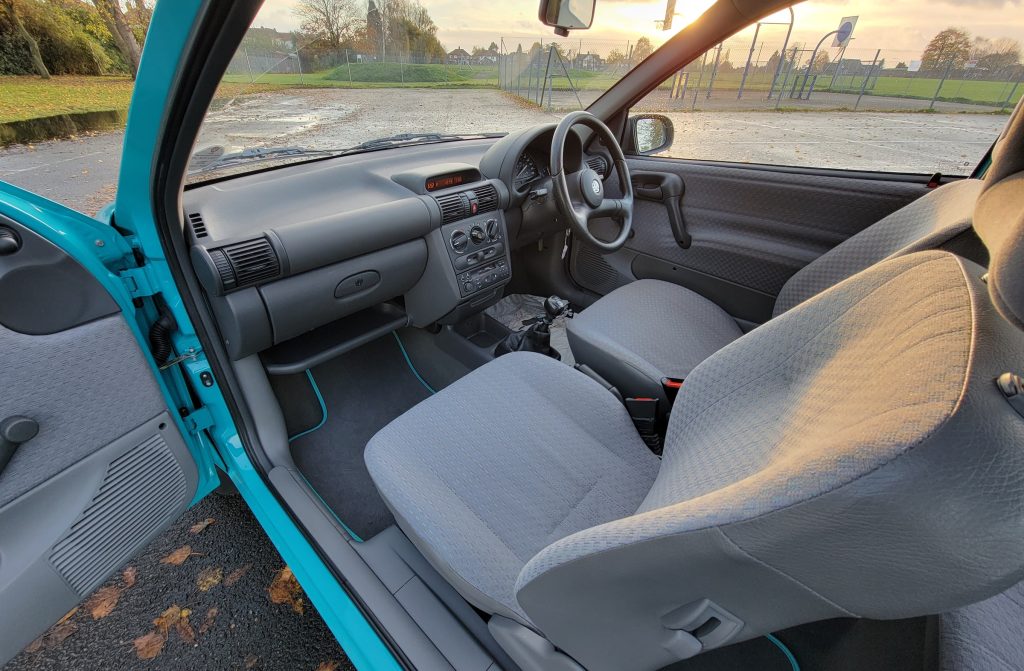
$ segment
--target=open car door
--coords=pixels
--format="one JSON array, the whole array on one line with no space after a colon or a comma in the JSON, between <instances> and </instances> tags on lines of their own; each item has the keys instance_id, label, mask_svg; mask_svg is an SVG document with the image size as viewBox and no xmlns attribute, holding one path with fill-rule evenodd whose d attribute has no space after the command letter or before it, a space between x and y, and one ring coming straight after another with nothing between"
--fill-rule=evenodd
<instances>
[{"instance_id":1,"label":"open car door","mask_svg":"<svg viewBox=\"0 0 1024 671\"><path fill-rule=\"evenodd\" d=\"M169 406L173 371L159 372L139 325L156 309L152 298L142 298L141 269L135 266L131 246L113 227L0 182L0 604L0 664L7 660L83 599L218 482L211 455L199 438L202 428L186 395ZM157 328L151 339L159 346L162 335Z\"/></svg>"}]
</instances>

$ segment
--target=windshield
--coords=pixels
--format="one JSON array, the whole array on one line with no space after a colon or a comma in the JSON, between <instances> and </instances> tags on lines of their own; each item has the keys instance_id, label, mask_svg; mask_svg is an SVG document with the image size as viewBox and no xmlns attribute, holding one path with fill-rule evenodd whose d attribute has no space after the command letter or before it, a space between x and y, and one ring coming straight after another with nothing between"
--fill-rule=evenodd
<instances>
[{"instance_id":1,"label":"windshield","mask_svg":"<svg viewBox=\"0 0 1024 671\"><path fill-rule=\"evenodd\" d=\"M342 151L367 142L366 151L393 145L372 142L400 134L428 134L402 143L442 141L457 136L507 132L558 119L568 111L585 108L653 50L709 6L711 2L679 3L672 24L664 31L665 2L598 2L592 28L561 39L537 20L537 0L490 3L449 0L267 0L251 26L230 65L200 131L188 181L200 181L227 170L235 173L264 168L268 161L292 161L313 156L295 150ZM288 149L274 154L252 152L254 148Z\"/></svg>"}]
</instances>

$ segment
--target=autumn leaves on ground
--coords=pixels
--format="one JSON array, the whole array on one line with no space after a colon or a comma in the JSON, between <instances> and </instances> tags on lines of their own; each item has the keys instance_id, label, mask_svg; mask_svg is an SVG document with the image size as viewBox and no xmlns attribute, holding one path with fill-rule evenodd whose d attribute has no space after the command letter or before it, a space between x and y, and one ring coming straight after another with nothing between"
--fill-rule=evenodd
<instances>
[{"instance_id":1,"label":"autumn leaves on ground","mask_svg":"<svg viewBox=\"0 0 1024 671\"><path fill-rule=\"evenodd\" d=\"M230 669L307 669L311 671L338 671L352 668L295 579L239 499L212 496L200 503L142 554L12 660L10 670L59 668Z\"/></svg>"}]
</instances>

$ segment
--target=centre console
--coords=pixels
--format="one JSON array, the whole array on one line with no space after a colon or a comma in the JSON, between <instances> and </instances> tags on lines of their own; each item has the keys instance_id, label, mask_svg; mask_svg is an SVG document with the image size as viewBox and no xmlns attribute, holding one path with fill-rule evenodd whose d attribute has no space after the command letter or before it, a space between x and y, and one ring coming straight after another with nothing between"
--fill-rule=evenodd
<instances>
[{"instance_id":1,"label":"centre console","mask_svg":"<svg viewBox=\"0 0 1024 671\"><path fill-rule=\"evenodd\" d=\"M431 322L455 324L481 311L501 298L504 286L512 279L510 248L503 208L509 200L508 190L500 180L484 179L475 168L452 165L447 169L429 173L414 171L394 178L410 188L417 188L434 213L438 227L426 237L429 253L428 263L423 278L405 297L414 326L423 326Z\"/></svg>"}]
</instances>

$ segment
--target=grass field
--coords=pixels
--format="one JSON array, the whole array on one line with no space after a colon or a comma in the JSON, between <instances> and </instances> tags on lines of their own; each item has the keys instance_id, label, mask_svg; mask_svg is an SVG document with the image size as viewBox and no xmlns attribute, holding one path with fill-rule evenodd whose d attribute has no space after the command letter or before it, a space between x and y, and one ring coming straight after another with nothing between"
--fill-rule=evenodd
<instances>
[{"instance_id":1,"label":"grass field","mask_svg":"<svg viewBox=\"0 0 1024 671\"><path fill-rule=\"evenodd\" d=\"M127 77L98 77L56 76L48 80L27 76L2 76L0 80L0 123L28 120L34 118L77 113L128 109L134 81Z\"/></svg>"},{"instance_id":2,"label":"grass field","mask_svg":"<svg viewBox=\"0 0 1024 671\"><path fill-rule=\"evenodd\" d=\"M225 76L218 97L291 88L498 88L498 66L465 66L433 64L359 63L310 74L264 74L253 82L244 74ZM47 80L26 76L14 77L0 77L0 123L84 112L123 111L128 108L133 87L132 79L125 77L94 77L60 76ZM949 80L943 85L938 97L942 101L986 104L1000 107L1013 88L1013 83L960 80ZM910 77L879 77L866 92L870 95L930 100L939 84L939 79ZM569 80L580 91L603 91L615 83L621 74L570 69L568 78L562 73L552 79L552 88L563 92L570 89ZM859 93L862 77L842 76L828 89L831 77L819 76L815 95L831 92ZM715 90L737 90L742 71L719 72L714 85ZM747 91L762 92L769 90L771 76L765 73L752 73L745 85ZM513 79L524 94L531 81L529 72ZM1018 86L1008 104L1015 104L1024 94L1024 86ZM696 86L700 76L691 72L689 86ZM535 72L531 86L537 87L539 77ZM705 72L703 86L707 85L710 72ZM671 85L671 80L660 85L665 89Z\"/></svg>"}]
</instances>

